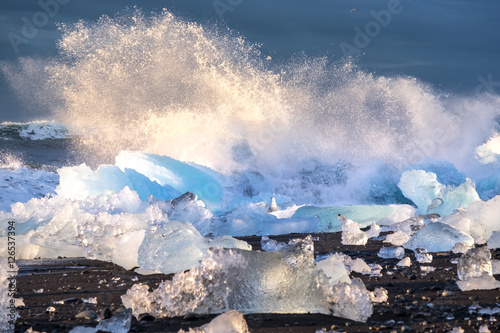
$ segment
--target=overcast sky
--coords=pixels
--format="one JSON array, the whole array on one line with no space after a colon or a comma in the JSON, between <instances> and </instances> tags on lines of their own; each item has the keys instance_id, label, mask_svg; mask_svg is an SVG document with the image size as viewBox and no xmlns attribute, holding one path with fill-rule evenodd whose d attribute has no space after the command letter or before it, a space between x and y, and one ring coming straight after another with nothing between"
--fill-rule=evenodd
<instances>
[{"instance_id":1,"label":"overcast sky","mask_svg":"<svg viewBox=\"0 0 500 333\"><path fill-rule=\"evenodd\" d=\"M344 56L340 45L357 47L363 53L358 62L363 68L381 75L401 74L414 76L443 90L461 93L471 93L479 83L478 77L491 75L493 82L500 81L500 0L403 0L398 4L397 0L128 0L0 0L0 62L16 62L18 57L51 57L57 54L56 42L60 35L56 23L73 23L79 20L95 21L103 14L112 16L130 6L136 5L146 12L159 12L163 7L186 19L210 25L226 26L238 32L252 42L261 44L263 53L285 61L291 55L302 52L311 56L329 56L333 61ZM26 120L48 117L27 109L13 94L4 77L0 72L0 121L11 120ZM375 32L367 45L363 45L357 31L365 31L366 27L376 29L377 23L381 31ZM384 24L378 23L374 14L383 10L392 10L389 24L385 24L383 16L377 18Z\"/></svg>"}]
</instances>

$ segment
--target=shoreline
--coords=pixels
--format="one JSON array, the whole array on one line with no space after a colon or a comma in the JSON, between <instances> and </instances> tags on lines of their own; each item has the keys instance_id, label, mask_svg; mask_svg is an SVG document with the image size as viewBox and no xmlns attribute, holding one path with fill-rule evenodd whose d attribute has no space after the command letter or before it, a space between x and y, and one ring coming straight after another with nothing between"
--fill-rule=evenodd
<instances>
[{"instance_id":1,"label":"shoreline","mask_svg":"<svg viewBox=\"0 0 500 333\"><path fill-rule=\"evenodd\" d=\"M387 289L389 296L388 302L373 304L374 313L366 323L320 314L246 314L245 317L251 332L314 332L323 328L344 332L448 332L459 326L466 332L478 332L480 326L486 324L490 331L500 330L500 313L493 315L481 315L470 307L494 308L500 306L500 290L488 290L460 291L457 285L457 271L455 262L461 255L448 252L432 253L434 258L430 264L421 264L416 261L413 251L405 250L406 254L411 260L411 267L397 267L398 259L384 259L377 256L378 250L387 243L371 238L365 246L341 245L341 232L313 234L316 256L336 252L347 254L352 258L362 258L367 264L376 263L383 267L382 276L377 277L351 272L350 277L360 277L370 291L379 286ZM147 283L153 290L163 280L172 278L173 274L140 275L131 270L126 270L112 263L82 258L18 260L19 272L17 278L18 298L23 298L25 306L19 308L15 332L24 332L31 327L34 331L59 332L68 332L76 326L97 326L96 318L74 318L77 314L87 311L88 316L106 316L113 315L122 308L120 296L135 283ZM175 332L201 326L217 315L197 316L188 316L168 318L153 318L147 315L140 321L133 317L130 332ZM259 236L237 237L252 245L254 251L261 250ZM294 238L303 238L309 234L290 234L269 237L282 242ZM491 250L492 259L500 259L500 249ZM433 266L435 271L423 272L421 266Z\"/></svg>"}]
</instances>

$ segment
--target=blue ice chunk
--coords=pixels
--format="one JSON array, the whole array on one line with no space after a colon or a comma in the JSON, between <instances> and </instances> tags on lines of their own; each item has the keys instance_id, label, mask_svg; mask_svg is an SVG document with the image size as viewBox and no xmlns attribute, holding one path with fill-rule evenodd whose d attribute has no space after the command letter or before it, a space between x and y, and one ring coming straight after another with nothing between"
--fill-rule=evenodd
<instances>
[{"instance_id":1,"label":"blue ice chunk","mask_svg":"<svg viewBox=\"0 0 500 333\"><path fill-rule=\"evenodd\" d=\"M401 176L400 182L398 184L404 195L415 203L422 214L437 213L443 216L451 214L456 209L462 207L464 208L473 202L481 200L475 189L473 182L468 179L463 183L457 187L449 185L445 186L438 181L435 173L422 170L406 170Z\"/></svg>"},{"instance_id":2,"label":"blue ice chunk","mask_svg":"<svg viewBox=\"0 0 500 333\"><path fill-rule=\"evenodd\" d=\"M56 189L56 193L66 198L82 200L88 197L94 198L102 194L111 193L120 193L126 186L137 193L142 201L147 201L149 194L160 200L169 200L179 196L181 193L172 187L167 185L163 186L141 174L134 170L128 169L122 170L116 166L110 165L101 165L95 170L93 170L85 164L72 167L64 167L57 170L60 176L60 184Z\"/></svg>"},{"instance_id":3,"label":"blue ice chunk","mask_svg":"<svg viewBox=\"0 0 500 333\"><path fill-rule=\"evenodd\" d=\"M447 186L450 185L454 186L458 186L466 181L466 177L464 173L459 172L453 164L447 161L437 160L429 160L429 159L421 163L414 164L405 168L405 170L422 170L436 174L437 181L442 184Z\"/></svg>"},{"instance_id":4,"label":"blue ice chunk","mask_svg":"<svg viewBox=\"0 0 500 333\"><path fill-rule=\"evenodd\" d=\"M470 246L474 245L474 239L470 236L450 226L450 225L439 222L431 222L412 236L408 242L403 245L404 248L414 250L414 251L419 248L427 250L427 252L436 252L451 251L456 243L463 243Z\"/></svg>"},{"instance_id":5,"label":"blue ice chunk","mask_svg":"<svg viewBox=\"0 0 500 333\"><path fill-rule=\"evenodd\" d=\"M208 209L213 210L222 207L223 183L225 180L223 176L208 168L195 165L191 165L166 156L130 151L122 151L116 157L116 166L123 170L127 169L133 169L149 178L151 181L155 181L164 186L169 185L182 193L191 192L195 194L206 204Z\"/></svg>"},{"instance_id":6,"label":"blue ice chunk","mask_svg":"<svg viewBox=\"0 0 500 333\"><path fill-rule=\"evenodd\" d=\"M387 218L393 220L393 222L399 222L414 215L414 208L408 205L360 205L356 206L341 206L327 207L305 206L298 209L291 218L308 218L317 217L319 220L318 232L336 232L342 230L342 224L338 217L339 213L340 214L358 223L363 227L369 226L372 222L376 222Z\"/></svg>"},{"instance_id":7,"label":"blue ice chunk","mask_svg":"<svg viewBox=\"0 0 500 333\"><path fill-rule=\"evenodd\" d=\"M482 200L486 201L500 194L500 168L494 172L494 173L487 177L477 181L476 184L476 188L479 195Z\"/></svg>"}]
</instances>

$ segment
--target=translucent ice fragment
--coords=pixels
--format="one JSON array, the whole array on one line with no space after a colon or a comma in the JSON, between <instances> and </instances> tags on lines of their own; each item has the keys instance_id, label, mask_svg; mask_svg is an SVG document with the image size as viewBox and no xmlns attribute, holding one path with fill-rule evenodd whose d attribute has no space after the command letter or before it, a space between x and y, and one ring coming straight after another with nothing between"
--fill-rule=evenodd
<instances>
[{"instance_id":1,"label":"translucent ice fragment","mask_svg":"<svg viewBox=\"0 0 500 333\"><path fill-rule=\"evenodd\" d=\"M403 245L406 249L416 250L417 248L424 249L428 252L432 252L451 251L455 245L455 244L460 242L466 244L472 245L474 241L471 236L465 234L446 224L439 222L434 222L428 224L423 228L414 234L408 242Z\"/></svg>"},{"instance_id":2,"label":"translucent ice fragment","mask_svg":"<svg viewBox=\"0 0 500 333\"><path fill-rule=\"evenodd\" d=\"M271 252L278 251L283 249L287 247L288 245L287 243L279 242L275 240L271 239L267 236L263 236L261 240L261 247L264 251Z\"/></svg>"},{"instance_id":3,"label":"translucent ice fragment","mask_svg":"<svg viewBox=\"0 0 500 333\"><path fill-rule=\"evenodd\" d=\"M500 281L497 281L493 276L493 271L491 259L491 254L488 248L484 247L480 247L471 249L462 255L459 260L457 268L457 274L460 280L457 283L460 289L464 291L468 290L491 289L500 288Z\"/></svg>"},{"instance_id":4,"label":"translucent ice fragment","mask_svg":"<svg viewBox=\"0 0 500 333\"><path fill-rule=\"evenodd\" d=\"M409 257L405 257L399 261L396 265L402 267L407 267L411 266L411 259Z\"/></svg>"},{"instance_id":5,"label":"translucent ice fragment","mask_svg":"<svg viewBox=\"0 0 500 333\"><path fill-rule=\"evenodd\" d=\"M396 232L387 235L385 241L383 242L390 243L395 246L400 246L404 244L410 239L410 235L400 230L397 230Z\"/></svg>"},{"instance_id":6,"label":"translucent ice fragment","mask_svg":"<svg viewBox=\"0 0 500 333\"><path fill-rule=\"evenodd\" d=\"M238 249L210 248L206 253L200 265L188 271L176 274L171 281L163 281L157 289L150 292L147 285L139 284L133 285L122 298L123 304L128 308L132 308L134 315L147 312L157 317L178 316L190 313L206 314L211 313L221 313L231 309L246 313L317 313L330 314L334 312L355 320L365 321L372 313L371 302L366 303L365 298L370 300L368 292L360 280L351 287L344 286L340 289L333 290L326 275L314 263L314 251L312 239L309 235L306 239L290 241L287 247L279 251L271 252L255 252ZM346 310L334 311L334 303L337 308Z\"/></svg>"},{"instance_id":7,"label":"translucent ice fragment","mask_svg":"<svg viewBox=\"0 0 500 333\"><path fill-rule=\"evenodd\" d=\"M342 230L342 224L338 217L339 214L355 221L362 227L367 227L373 222L380 224L390 224L400 222L414 216L415 210L411 205L365 205L363 206L346 206L324 207L304 206L298 209L293 216L298 218L315 217L319 219L318 232L336 232Z\"/></svg>"},{"instance_id":8,"label":"translucent ice fragment","mask_svg":"<svg viewBox=\"0 0 500 333\"><path fill-rule=\"evenodd\" d=\"M373 222L372 223L370 227L371 228L366 231L366 236L369 238L374 238L378 237L381 231L381 228L377 223Z\"/></svg>"},{"instance_id":9,"label":"translucent ice fragment","mask_svg":"<svg viewBox=\"0 0 500 333\"><path fill-rule=\"evenodd\" d=\"M340 214L339 213L338 218L342 224L342 245L366 245L368 238L365 232L361 231L358 223L347 218Z\"/></svg>"},{"instance_id":10,"label":"translucent ice fragment","mask_svg":"<svg viewBox=\"0 0 500 333\"><path fill-rule=\"evenodd\" d=\"M322 270L328 278L330 285L334 286L335 285L342 282L351 283L351 280L349 276L349 272L346 269L343 256L335 254L323 260L317 262L316 264L317 268Z\"/></svg>"},{"instance_id":11,"label":"translucent ice fragment","mask_svg":"<svg viewBox=\"0 0 500 333\"><path fill-rule=\"evenodd\" d=\"M122 151L116 157L116 166L123 170L132 169L163 186L169 186L182 193L191 192L197 195L207 206L211 210L219 208L222 204L223 186L224 181L223 176L208 168L184 163L166 156L129 151Z\"/></svg>"},{"instance_id":12,"label":"translucent ice fragment","mask_svg":"<svg viewBox=\"0 0 500 333\"><path fill-rule=\"evenodd\" d=\"M431 263L433 259L433 257L429 252L428 254L426 249L417 248L416 250L415 248L415 255L417 262L422 263Z\"/></svg>"},{"instance_id":13,"label":"translucent ice fragment","mask_svg":"<svg viewBox=\"0 0 500 333\"><path fill-rule=\"evenodd\" d=\"M350 284L344 282L338 284L333 287L333 299L335 303L333 307L334 315L353 320L362 322L366 322L373 312L373 306L370 293L366 288L363 282L358 278L353 278Z\"/></svg>"},{"instance_id":14,"label":"translucent ice fragment","mask_svg":"<svg viewBox=\"0 0 500 333\"><path fill-rule=\"evenodd\" d=\"M122 311L110 318L100 321L95 330L106 332L117 333L128 333L130 330L132 318L132 309L127 309Z\"/></svg>"},{"instance_id":15,"label":"translucent ice fragment","mask_svg":"<svg viewBox=\"0 0 500 333\"><path fill-rule=\"evenodd\" d=\"M456 187L452 186L445 186L438 182L436 174L432 172L427 172L423 170L408 170L403 172L398 186L406 197L413 201L419 209L420 213L437 213L443 216L450 214L456 209L460 207L465 207L474 202L480 200L479 196L476 191L473 183L469 180Z\"/></svg>"},{"instance_id":16,"label":"translucent ice fragment","mask_svg":"<svg viewBox=\"0 0 500 333\"><path fill-rule=\"evenodd\" d=\"M230 236L204 237L189 223L173 222L164 223L162 227L154 227L151 231L147 233L139 247L138 252L138 263L141 268L151 271L160 272L166 274L180 272L198 266L202 258L205 251L210 247L242 248L241 249L251 250L251 246L247 243L241 240L237 240Z\"/></svg>"},{"instance_id":17,"label":"translucent ice fragment","mask_svg":"<svg viewBox=\"0 0 500 333\"><path fill-rule=\"evenodd\" d=\"M178 333L250 333L248 325L242 313L234 310L231 310L216 317L209 323L202 326L198 328L192 329L190 328L188 332L181 329Z\"/></svg>"},{"instance_id":18,"label":"translucent ice fragment","mask_svg":"<svg viewBox=\"0 0 500 333\"><path fill-rule=\"evenodd\" d=\"M500 195L499 195L487 201L478 201L471 204L465 209L459 209L454 213L443 218L441 222L448 224L459 230L472 236L477 244L481 244L488 241L493 232L499 230L500 212Z\"/></svg>"},{"instance_id":19,"label":"translucent ice fragment","mask_svg":"<svg viewBox=\"0 0 500 333\"><path fill-rule=\"evenodd\" d=\"M389 258L402 259L404 256L405 252L403 247L383 247L379 250L378 255L379 257L388 259Z\"/></svg>"},{"instance_id":20,"label":"translucent ice fragment","mask_svg":"<svg viewBox=\"0 0 500 333\"><path fill-rule=\"evenodd\" d=\"M382 303L387 301L388 299L388 291L384 288L380 287L376 287L373 292L370 292L370 294L372 302L377 303Z\"/></svg>"}]
</instances>

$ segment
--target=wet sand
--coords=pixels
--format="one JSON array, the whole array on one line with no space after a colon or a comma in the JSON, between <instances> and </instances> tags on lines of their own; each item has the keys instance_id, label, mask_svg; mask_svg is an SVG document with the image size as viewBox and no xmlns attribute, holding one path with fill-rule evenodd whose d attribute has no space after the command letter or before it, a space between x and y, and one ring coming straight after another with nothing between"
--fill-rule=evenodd
<instances>
[{"instance_id":1,"label":"wet sand","mask_svg":"<svg viewBox=\"0 0 500 333\"><path fill-rule=\"evenodd\" d=\"M379 286L388 290L389 298L385 303L374 304L374 314L364 323L326 315L310 314L245 314L251 332L314 332L322 328L344 332L447 332L458 326L468 332L478 332L480 326L486 324L491 332L500 331L500 313L492 316L469 311L469 307L476 305L486 308L500 307L500 289L462 292L457 286L456 261L460 255L447 252L433 254L434 259L429 265L416 262L412 251L405 251L412 261L411 267L396 267L397 259L382 259L377 256L378 250L385 245L382 241L369 240L366 246L342 246L340 233L315 234L315 249L318 255L334 252L341 252L354 258L363 258L368 264L377 263L383 266L382 277L372 277L352 272L351 276L360 277L370 291ZM140 281L155 289L162 280L169 279L173 276L160 274L143 276L110 263L82 258L60 258L56 259L40 259L19 261L18 296L24 299L25 306L18 309L20 316L16 325L16 332L24 332L31 327L36 331L57 332L67 332L77 325L97 326L97 319L75 318L77 314L89 310L88 315L109 316L123 309L120 297L134 284ZM181 329L200 326L210 321L215 315L199 317L192 316L156 319L146 315L139 322L134 316L130 332L176 332ZM250 243L254 250L260 250L260 237L237 237ZM294 234L269 237L280 241L307 236ZM435 270L426 274L422 272L421 266L433 266ZM492 251L492 259L500 259L500 250Z\"/></svg>"}]
</instances>

